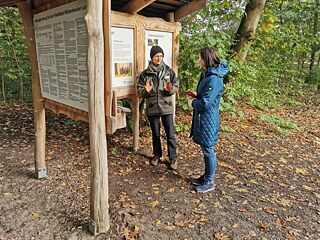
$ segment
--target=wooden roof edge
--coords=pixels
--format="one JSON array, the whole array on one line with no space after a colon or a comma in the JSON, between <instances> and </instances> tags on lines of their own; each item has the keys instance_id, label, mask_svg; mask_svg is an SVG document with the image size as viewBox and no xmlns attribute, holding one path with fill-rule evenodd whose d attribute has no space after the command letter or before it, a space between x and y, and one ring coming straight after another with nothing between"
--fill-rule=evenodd
<instances>
[{"instance_id":1,"label":"wooden roof edge","mask_svg":"<svg viewBox=\"0 0 320 240\"><path fill-rule=\"evenodd\" d=\"M191 14L200 10L208 5L208 0L195 0L191 2L184 6L183 6L176 11L175 12L175 21L177 21L181 20L190 14Z\"/></svg>"},{"instance_id":2,"label":"wooden roof edge","mask_svg":"<svg viewBox=\"0 0 320 240\"><path fill-rule=\"evenodd\" d=\"M25 0L7 0L3 1L0 1L0 7L5 7L16 6L17 3L24 1Z\"/></svg>"},{"instance_id":3,"label":"wooden roof edge","mask_svg":"<svg viewBox=\"0 0 320 240\"><path fill-rule=\"evenodd\" d=\"M122 7L120 11L123 12L129 13L131 14L135 14L141 10L156 1L154 0L131 0L123 7Z\"/></svg>"}]
</instances>

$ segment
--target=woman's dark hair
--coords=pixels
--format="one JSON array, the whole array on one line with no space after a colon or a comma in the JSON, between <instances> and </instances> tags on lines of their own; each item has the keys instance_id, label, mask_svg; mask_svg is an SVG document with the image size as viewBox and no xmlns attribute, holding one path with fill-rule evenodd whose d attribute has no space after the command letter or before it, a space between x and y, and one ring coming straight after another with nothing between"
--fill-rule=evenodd
<instances>
[{"instance_id":1,"label":"woman's dark hair","mask_svg":"<svg viewBox=\"0 0 320 240\"><path fill-rule=\"evenodd\" d=\"M217 67L220 63L220 61L216 51L213 49L215 48L205 47L200 50L200 56L202 60L204 60L206 70L207 69Z\"/></svg>"}]
</instances>

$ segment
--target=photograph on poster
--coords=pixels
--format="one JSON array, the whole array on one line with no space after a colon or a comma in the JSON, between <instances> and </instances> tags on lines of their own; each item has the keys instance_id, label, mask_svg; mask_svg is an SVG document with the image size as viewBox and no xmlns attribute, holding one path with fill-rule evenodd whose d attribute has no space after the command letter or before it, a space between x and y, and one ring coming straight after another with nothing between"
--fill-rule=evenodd
<instances>
[{"instance_id":1,"label":"photograph on poster","mask_svg":"<svg viewBox=\"0 0 320 240\"><path fill-rule=\"evenodd\" d=\"M115 75L116 79L118 77L131 77L132 75L132 63L115 63Z\"/></svg>"},{"instance_id":2,"label":"photograph on poster","mask_svg":"<svg viewBox=\"0 0 320 240\"><path fill-rule=\"evenodd\" d=\"M148 39L148 46L152 46L150 47L154 46L158 46L158 39Z\"/></svg>"}]
</instances>

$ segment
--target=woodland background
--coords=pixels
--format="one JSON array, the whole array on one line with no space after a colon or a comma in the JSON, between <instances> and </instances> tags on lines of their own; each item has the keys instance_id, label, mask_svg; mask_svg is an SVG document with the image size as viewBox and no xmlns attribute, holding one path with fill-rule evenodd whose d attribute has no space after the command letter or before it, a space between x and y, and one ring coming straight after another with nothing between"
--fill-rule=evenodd
<instances>
[{"instance_id":1,"label":"woodland background","mask_svg":"<svg viewBox=\"0 0 320 240\"><path fill-rule=\"evenodd\" d=\"M46 161L50 174L42 180L34 178L34 139L30 65L20 16L17 8L0 8L0 225L0 239L67 239L71 240L92 239L207 239L227 240L250 239L283 239L287 240L320 239L319 203L320 115L320 59L319 0L241 0L235 1L219 0L209 0L209 7L183 20L180 38L179 75L181 88L177 98L176 131L179 155L179 167L177 171L168 171L165 158L157 167L148 166L151 154L151 130L144 121L140 121L140 149L135 155L132 151L131 117L127 118L129 128L119 130L107 137L108 151L109 195L111 228L109 232L95 237L88 231L89 213L90 172L89 125L83 121L76 122L46 110L46 150L47 154ZM230 62L231 72L225 80L223 99L221 105L221 130L216 148L218 163L216 178L216 190L204 195L197 194L190 184L190 179L201 175L203 168L200 148L188 138L192 117L183 91L187 89L195 89L200 71L197 62L199 49L206 45L215 46L222 60ZM123 105L130 107L130 101L121 101Z\"/></svg>"},{"instance_id":2,"label":"woodland background","mask_svg":"<svg viewBox=\"0 0 320 240\"><path fill-rule=\"evenodd\" d=\"M182 21L182 31L180 35L179 74L181 81L180 98L179 105L186 109L184 91L189 88L194 89L198 81L199 71L197 63L199 49L204 46L214 46L218 51L221 59L226 60L231 64L231 73L226 81L225 90L221 110L229 110L234 108L239 99L244 99L251 105L260 109L275 108L283 103L300 104L295 97L320 90L320 51L319 0L258 0L224 1L210 0L208 7ZM28 53L26 47L21 18L17 8L0 8L0 100L2 104L21 103L31 103L31 74Z\"/></svg>"}]
</instances>

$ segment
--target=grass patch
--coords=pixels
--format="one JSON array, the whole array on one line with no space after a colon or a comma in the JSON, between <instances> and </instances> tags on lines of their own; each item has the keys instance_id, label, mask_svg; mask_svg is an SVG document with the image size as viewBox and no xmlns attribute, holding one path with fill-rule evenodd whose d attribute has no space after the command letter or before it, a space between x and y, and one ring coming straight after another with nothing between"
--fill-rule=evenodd
<instances>
[{"instance_id":1,"label":"grass patch","mask_svg":"<svg viewBox=\"0 0 320 240\"><path fill-rule=\"evenodd\" d=\"M276 131L280 133L281 134L288 135L290 132L290 130L298 130L299 128L296 124L289 120L287 120L279 116L272 116L265 114L261 114L260 117L261 120L271 124L275 127Z\"/></svg>"}]
</instances>

